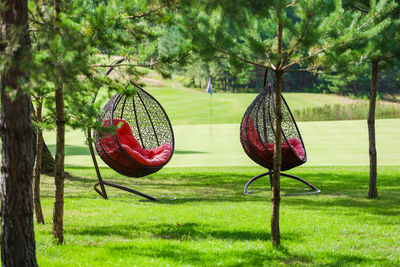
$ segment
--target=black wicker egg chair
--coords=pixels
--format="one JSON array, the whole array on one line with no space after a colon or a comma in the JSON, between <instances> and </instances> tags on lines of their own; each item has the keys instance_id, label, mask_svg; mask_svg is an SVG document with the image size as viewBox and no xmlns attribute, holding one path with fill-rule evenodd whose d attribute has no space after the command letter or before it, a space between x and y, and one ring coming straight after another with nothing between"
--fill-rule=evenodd
<instances>
[{"instance_id":1,"label":"black wicker egg chair","mask_svg":"<svg viewBox=\"0 0 400 267\"><path fill-rule=\"evenodd\" d=\"M247 182L244 188L244 194L248 195L261 190L248 191L248 188L253 182L262 177L269 175L270 183L272 188L273 163L273 159L275 139L275 129L274 125L275 113L275 88L273 83L267 83L264 80L264 88L250 105L243 116L240 128L240 139L244 150L249 157L258 164L268 169L268 172L255 176ZM281 171L285 171L305 163L307 160L307 156L303 141L295 121L285 100L282 95L282 154ZM311 194L321 192L317 188L307 181L297 176L281 173L281 176L292 178L306 184L312 191L293 194L286 194L286 196L291 195Z\"/></svg>"},{"instance_id":2,"label":"black wicker egg chair","mask_svg":"<svg viewBox=\"0 0 400 267\"><path fill-rule=\"evenodd\" d=\"M110 167L117 172L125 176L139 178L157 172L169 162L172 156L174 149L174 136L172 127L169 118L159 102L142 88L136 86L136 93L132 96L127 96L119 94L114 95L103 107L103 116L99 119L103 127L111 127L109 131L98 132L94 131L95 143L96 150L101 159ZM95 191L100 194L103 198L107 199L107 194L104 185L130 192L154 201L160 200L144 193L123 186L110 183L103 180L100 173L91 142L89 142L89 147L99 181L94 186ZM107 71L107 75L111 72L114 66ZM88 135L90 139L91 134L89 129ZM100 186L100 190L96 187ZM118 64L123 61L115 63Z\"/></svg>"}]
</instances>

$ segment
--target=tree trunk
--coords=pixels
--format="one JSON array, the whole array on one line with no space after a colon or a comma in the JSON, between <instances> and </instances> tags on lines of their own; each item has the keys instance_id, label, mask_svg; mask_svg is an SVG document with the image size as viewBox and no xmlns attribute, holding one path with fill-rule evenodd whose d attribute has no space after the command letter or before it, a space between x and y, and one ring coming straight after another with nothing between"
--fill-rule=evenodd
<instances>
[{"instance_id":1,"label":"tree trunk","mask_svg":"<svg viewBox=\"0 0 400 267\"><path fill-rule=\"evenodd\" d=\"M55 178L55 198L53 214L53 235L57 241L57 244L63 244L64 240L63 233L63 224L64 202L64 163L65 131L64 111L64 107L62 87L60 85L56 90L55 94L56 110L57 137L56 146L56 154L55 159L56 163Z\"/></svg>"},{"instance_id":2,"label":"tree trunk","mask_svg":"<svg viewBox=\"0 0 400 267\"><path fill-rule=\"evenodd\" d=\"M12 61L2 75L1 82L1 110L0 135L2 142L1 179L1 260L3 266L37 266L33 222L32 187L32 176L33 162L31 112L30 98L28 93L21 88L21 84L29 84L29 65L31 60L30 51L30 42L28 28L28 8L26 0L1 1L5 4L6 9L2 9L1 18L1 39L15 44L8 49L14 49L10 55ZM22 30L15 35L16 29Z\"/></svg>"},{"instance_id":3,"label":"tree trunk","mask_svg":"<svg viewBox=\"0 0 400 267\"><path fill-rule=\"evenodd\" d=\"M36 113L37 122L39 125L37 130L36 149L36 154L34 167L33 180L34 180L33 187L33 199L34 207L37 223L44 224L44 219L41 206L40 197L40 185L42 158L43 145L43 141L42 130L40 124L42 121L42 98L38 102Z\"/></svg>"},{"instance_id":4,"label":"tree trunk","mask_svg":"<svg viewBox=\"0 0 400 267\"><path fill-rule=\"evenodd\" d=\"M54 175L55 171L55 160L52 155L45 142L44 141L43 136L39 137L41 138L43 144L42 149L42 157L41 172L45 174L49 174Z\"/></svg>"},{"instance_id":5,"label":"tree trunk","mask_svg":"<svg viewBox=\"0 0 400 267\"><path fill-rule=\"evenodd\" d=\"M370 168L369 187L368 198L378 198L377 185L377 154L376 150L375 129L375 119L376 97L376 91L378 71L378 67L379 61L373 61L372 66L370 96L369 110L367 124L368 122L369 144L369 150Z\"/></svg>"},{"instance_id":6,"label":"tree trunk","mask_svg":"<svg viewBox=\"0 0 400 267\"><path fill-rule=\"evenodd\" d=\"M41 136L42 148L42 154L41 169L41 173L43 174L54 175L55 167L55 161L43 138L43 136ZM37 138L37 128L36 130L34 126L32 130L33 143L34 157L36 157Z\"/></svg>"},{"instance_id":7,"label":"tree trunk","mask_svg":"<svg viewBox=\"0 0 400 267\"><path fill-rule=\"evenodd\" d=\"M274 160L274 171L272 185L272 197L271 232L271 240L273 246L280 246L280 233L279 222L280 196L280 179L281 157L281 151L282 129L281 123L282 121L282 113L281 109L282 103L281 95L282 87L282 80L281 59L278 59L277 70L275 71L276 77L275 105L275 144L273 160ZM278 22L278 32L277 36L278 42L278 51L280 57L282 54L282 29L283 27L280 19Z\"/></svg>"},{"instance_id":8,"label":"tree trunk","mask_svg":"<svg viewBox=\"0 0 400 267\"><path fill-rule=\"evenodd\" d=\"M64 154L65 144L65 124L64 109L63 88L61 83L57 83L55 93L56 115L56 133L57 137L56 144L56 154L55 159L56 163L55 176L55 198L53 214L53 227L52 234L56 240L57 244L64 244L63 227L64 203L64 160L65 152ZM56 26L58 22L58 16L60 12L61 8L61 4L59 0L55 0Z\"/></svg>"}]
</instances>

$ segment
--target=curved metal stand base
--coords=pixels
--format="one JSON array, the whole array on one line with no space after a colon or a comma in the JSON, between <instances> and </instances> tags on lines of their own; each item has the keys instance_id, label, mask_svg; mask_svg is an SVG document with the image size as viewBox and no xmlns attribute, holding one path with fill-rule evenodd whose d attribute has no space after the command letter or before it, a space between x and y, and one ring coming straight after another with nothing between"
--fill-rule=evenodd
<instances>
[{"instance_id":1,"label":"curved metal stand base","mask_svg":"<svg viewBox=\"0 0 400 267\"><path fill-rule=\"evenodd\" d=\"M129 192L143 197L148 199L152 201L158 201L160 200L156 198L141 192L128 188L123 186L110 183L103 180L102 183L105 185L112 187ZM107 196L104 196L102 192L96 187L100 185L100 182L96 182L94 186L94 190L102 197L106 199L107 199Z\"/></svg>"},{"instance_id":2,"label":"curved metal stand base","mask_svg":"<svg viewBox=\"0 0 400 267\"><path fill-rule=\"evenodd\" d=\"M313 185L307 181L299 177L293 175L282 173L281 172L281 176L283 176L294 179L303 183L307 185L310 189L304 189L306 190L313 190L309 192L299 193L287 194L281 195L284 196L295 196L300 195L317 194L321 192L320 190ZM270 177L270 181L271 185L272 188L272 179L273 171L271 170L267 172L256 176L249 180L246 184L244 188L244 194L247 195L251 195L255 192L262 191L268 191L267 189L265 190L260 190L248 191L248 187L251 186L249 185L258 179L267 175L271 176Z\"/></svg>"}]
</instances>

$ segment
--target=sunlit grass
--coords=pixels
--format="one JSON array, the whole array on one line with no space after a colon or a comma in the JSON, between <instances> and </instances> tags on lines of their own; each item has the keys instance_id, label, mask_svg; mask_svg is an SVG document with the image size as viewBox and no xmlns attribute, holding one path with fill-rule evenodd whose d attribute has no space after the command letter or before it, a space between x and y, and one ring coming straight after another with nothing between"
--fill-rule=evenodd
<instances>
[{"instance_id":1,"label":"sunlit grass","mask_svg":"<svg viewBox=\"0 0 400 267\"><path fill-rule=\"evenodd\" d=\"M216 124L212 125L181 125L173 126L175 134L176 147L171 161L168 165L169 167L216 166L256 166L244 152L240 143L239 132L239 124ZM368 150L368 133L366 121L327 121L325 122L299 122L298 125L306 147L308 158L307 166L346 165L369 165ZM378 158L378 165L400 165L399 151L400 145L400 119L376 120L376 131ZM85 135L79 131L68 131L66 138L66 165L71 166L92 166L89 150L85 142ZM54 154L55 148L55 132L46 132L45 136L46 142ZM100 159L100 165L105 166Z\"/></svg>"},{"instance_id":2,"label":"sunlit grass","mask_svg":"<svg viewBox=\"0 0 400 267\"><path fill-rule=\"evenodd\" d=\"M68 172L73 176L66 179L65 210L65 234L66 244L62 246L53 245L50 232L53 197L53 178L45 177L42 182L43 202L46 225L36 225L37 256L40 266L163 266L268 266L280 264L290 265L331 266L396 266L400 264L399 234L400 230L400 171L399 167L379 167L378 184L380 198L376 200L367 200L368 167L309 167L297 168L290 172L306 179L322 190L321 195L283 197L281 208L281 223L282 249L273 249L270 243L270 192L262 192L255 196L244 196L242 192L245 181L265 170L259 167L219 167L215 168L165 168L158 173L145 178L135 179L123 177L106 168L101 169L105 179L154 195L177 196L177 200L152 203L120 191L108 190L110 200L101 200L91 188L96 179L92 168L69 168ZM300 184L282 177L282 188L301 188ZM252 189L264 189L269 181L256 181Z\"/></svg>"},{"instance_id":3,"label":"sunlit grass","mask_svg":"<svg viewBox=\"0 0 400 267\"><path fill-rule=\"evenodd\" d=\"M257 94L253 93L239 93L217 92L211 96L204 90L197 88L190 88L184 87L180 81L179 77L174 77L171 79L162 79L160 75L151 70L143 80L146 85L144 89L154 96L162 105L170 118L173 125L214 124L240 123L243 115L249 105L255 98ZM327 108L339 105L343 106L346 110L353 109L352 104L359 103L363 107L368 105L368 100L356 100L346 97L330 94L298 93L284 92L284 96L290 108L293 112L297 120L329 120L354 119L361 119L365 109L360 110L358 117L341 117L342 113L332 112L325 116L313 117L313 108L322 115ZM400 104L390 104L378 101L377 114L380 114L386 106L390 105L393 111L400 109ZM388 117L387 115L379 118L399 118L399 114L395 113ZM103 97L103 102L106 98L106 91L100 91L99 98ZM112 77L118 77L117 73L113 73Z\"/></svg>"}]
</instances>

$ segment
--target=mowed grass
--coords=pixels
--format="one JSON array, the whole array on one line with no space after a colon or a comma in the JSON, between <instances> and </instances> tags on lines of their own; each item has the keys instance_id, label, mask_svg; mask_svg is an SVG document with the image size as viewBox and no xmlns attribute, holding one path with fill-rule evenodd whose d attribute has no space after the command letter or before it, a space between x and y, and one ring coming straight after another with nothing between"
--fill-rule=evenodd
<instances>
[{"instance_id":1,"label":"mowed grass","mask_svg":"<svg viewBox=\"0 0 400 267\"><path fill-rule=\"evenodd\" d=\"M164 86L149 86L144 88L162 104L171 120L174 125L197 124L212 124L240 123L241 120L247 108L255 98L257 94L251 93L229 93L219 92L215 93L211 96L204 91L184 87L174 79L170 80L163 80ZM326 105L330 105L347 103L351 103L354 101L348 98L334 95L329 95L306 93L284 93L284 97L292 110L302 110L306 108L319 107Z\"/></svg>"},{"instance_id":2,"label":"mowed grass","mask_svg":"<svg viewBox=\"0 0 400 267\"><path fill-rule=\"evenodd\" d=\"M67 168L72 176L67 178L65 184L65 210L64 225L66 245L54 246L51 236L51 223L53 199L53 178L45 176L42 180L42 202L46 225L35 225L37 255L39 266L270 266L281 265L304 266L400 266L400 171L398 167L379 167L378 185L380 198L376 200L366 200L368 184L368 167L308 167L295 169L290 172L306 179L323 191L318 195L283 197L281 203L281 236L282 247L278 249L272 247L270 241L270 220L271 208L269 192L262 192L255 196L244 196L242 192L245 181L265 170L259 167L166 168L153 175L138 179L131 179L116 174L107 168L101 169L105 179L154 195L177 196L176 200L153 203L120 191L108 190L110 200L101 200L91 188L96 179L93 168ZM282 188L302 187L297 182L282 178ZM259 179L252 189L266 188L268 181Z\"/></svg>"},{"instance_id":3,"label":"mowed grass","mask_svg":"<svg viewBox=\"0 0 400 267\"><path fill-rule=\"evenodd\" d=\"M266 170L255 165L244 153L239 140L239 122L245 110L255 95L217 94L213 95L213 125L204 125L210 122L209 107L210 96L202 92L173 85L174 80L160 82L148 90L163 104L171 119L175 130L176 147L172 162L155 174L137 179L121 176L103 164L101 170L104 179L156 196L164 196L161 202L151 202L115 189L108 189L109 200L103 200L94 192L92 186L97 181L83 133L69 130L66 137L66 159L68 175L65 182L65 210L64 225L66 245L55 246L51 234L51 223L54 193L54 179L45 175L42 179L42 203L47 225L35 225L37 255L39 266L273 266L280 265L303 266L400 266L400 163L398 150L400 146L400 119L377 120L378 174L378 200L366 199L368 188L368 141L366 121L299 122L299 127L306 145L309 161L304 165L288 172L306 179L323 191L318 195L283 197L281 203L281 226L282 248L271 247L270 234L271 195L264 190L253 196L243 196L243 188L246 181ZM311 94L299 94L290 105L299 106L327 104L312 98ZM282 193L304 192L301 183L282 177ZM266 179L259 179L250 190L266 189L269 183ZM49 131L46 135L46 143L54 152L55 134ZM325 95L315 95L331 102Z\"/></svg>"},{"instance_id":4,"label":"mowed grass","mask_svg":"<svg viewBox=\"0 0 400 267\"><path fill-rule=\"evenodd\" d=\"M225 124L240 123L241 119L247 108L257 95L254 93L232 93L216 92L211 96L204 90L184 87L177 76L170 79L162 79L160 75L151 70L142 81L146 86L143 88L152 95L159 101L166 111L173 125L214 124ZM348 104L361 102L367 104L369 101L355 100L341 96L326 94L300 93L283 93L285 98L292 111L297 111L302 112L306 109L341 104ZM112 72L111 77L117 78L119 77L117 72ZM106 92L102 89L99 96L105 97Z\"/></svg>"},{"instance_id":5,"label":"mowed grass","mask_svg":"<svg viewBox=\"0 0 400 267\"><path fill-rule=\"evenodd\" d=\"M168 80L162 79L160 75L154 72L149 72L143 80L146 90L156 98L164 107L174 125L199 124L205 124L240 123L243 115L249 105L255 98L257 94L253 93L242 93L216 92L211 96L203 90L184 87L179 81L179 77L174 77ZM322 119L327 120L357 119L366 118L369 110L364 108L370 103L366 100L356 100L346 97L330 94L298 93L283 93L284 97L297 120L314 121ZM382 118L399 118L400 104L378 101L377 110L377 116L382 116ZM312 113L313 109L323 114L316 119L312 117ZM347 110L339 114L336 110L338 105ZM328 112L331 108L335 112ZM359 107L363 107L360 111ZM365 111L365 115L361 114Z\"/></svg>"},{"instance_id":6,"label":"mowed grass","mask_svg":"<svg viewBox=\"0 0 400 267\"><path fill-rule=\"evenodd\" d=\"M239 132L239 124L215 124L211 125L174 125L176 147L171 161L168 165L169 167L218 166L257 166L245 154L240 143ZM315 122L299 122L298 125L305 144L308 156L307 166L369 165L368 146L368 133L366 121L337 121ZM400 119L385 119L376 121L377 152L379 165L395 165L400 166L399 150L400 146ZM92 166L89 150L85 142L85 135L80 131L68 131L66 137L66 166ZM55 132L46 132L44 137L54 155L55 149ZM106 166L100 159L101 166Z\"/></svg>"}]
</instances>

